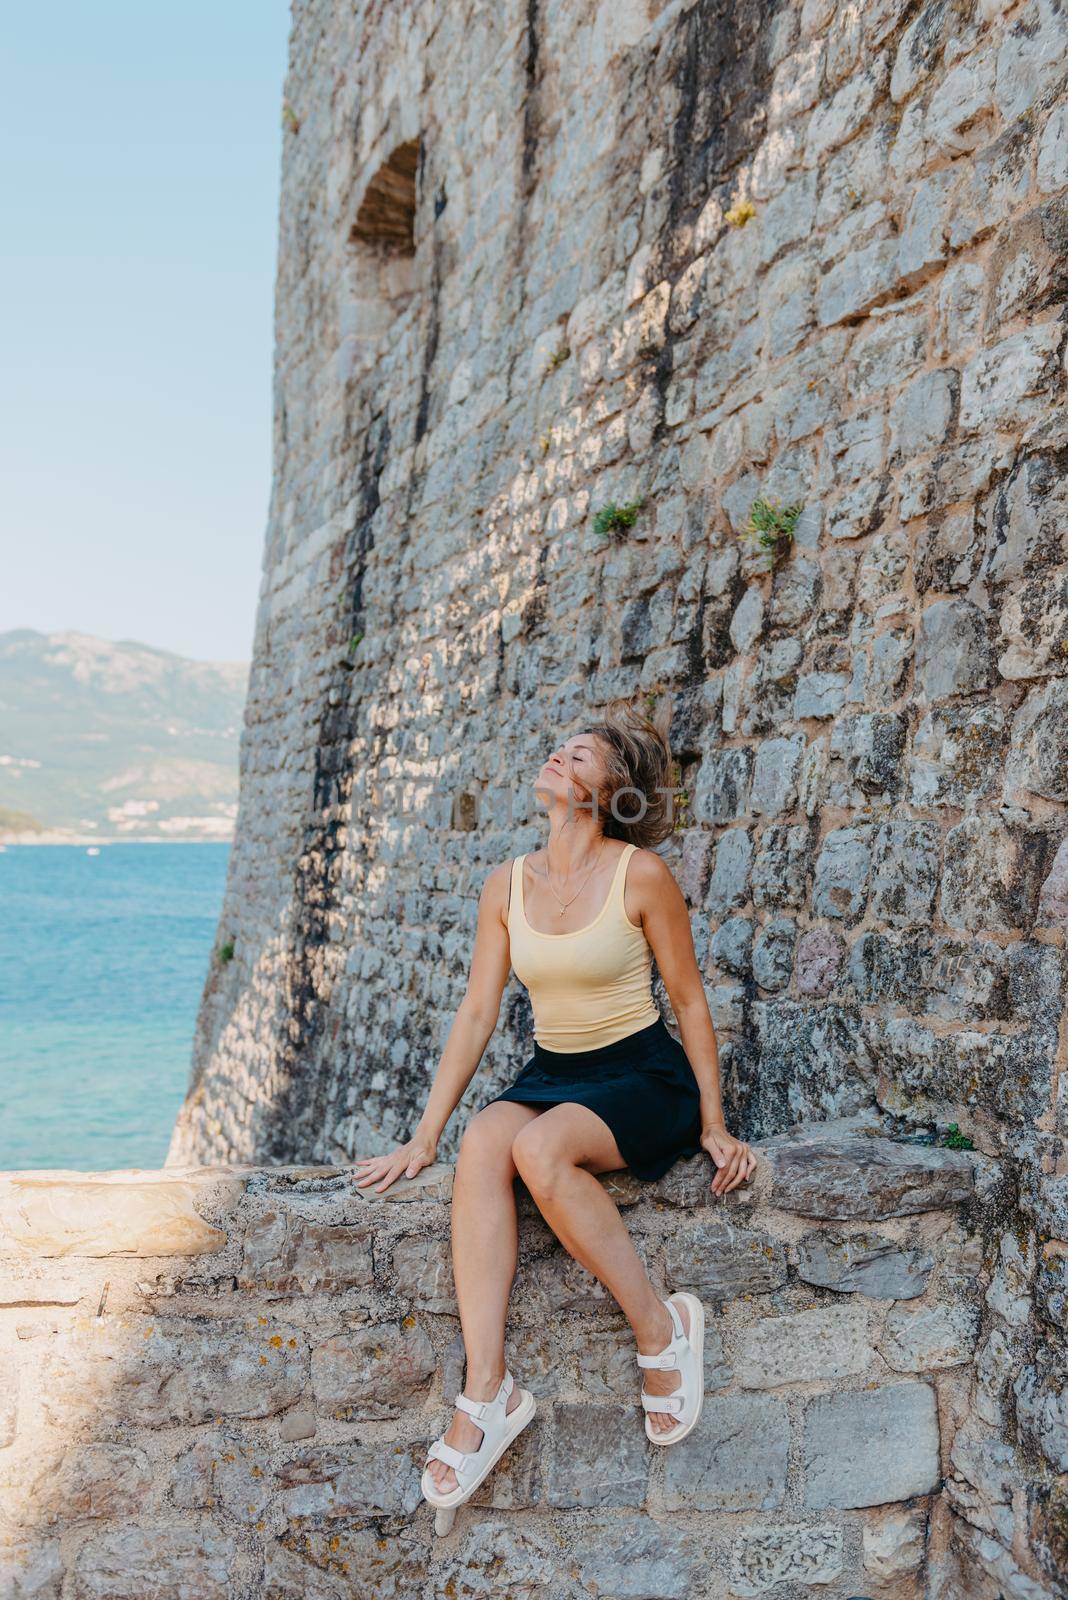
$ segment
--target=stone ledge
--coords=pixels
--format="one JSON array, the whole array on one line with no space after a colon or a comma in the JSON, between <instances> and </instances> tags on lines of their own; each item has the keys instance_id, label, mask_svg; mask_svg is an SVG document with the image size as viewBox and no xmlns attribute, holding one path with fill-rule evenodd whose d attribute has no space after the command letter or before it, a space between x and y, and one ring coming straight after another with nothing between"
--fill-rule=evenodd
<instances>
[{"instance_id":1,"label":"stone ledge","mask_svg":"<svg viewBox=\"0 0 1068 1600\"><path fill-rule=\"evenodd\" d=\"M379 1204L445 1202L451 1197L453 1164L436 1163L410 1178L400 1178L380 1194L355 1185L355 1168L344 1166L285 1167L208 1165L87 1172L42 1169L0 1173L0 1257L212 1255L226 1246L225 1224L247 1194L321 1195L327 1201L356 1201L344 1213L356 1220ZM997 1165L982 1155L892 1139L874 1117L859 1116L801 1125L752 1146L759 1163L751 1181L724 1198L726 1211L766 1204L799 1215L830 1220L878 1220L956 1206L969 1200L988 1182ZM600 1177L621 1208L644 1202L681 1208L714 1206L711 1158L704 1154L678 1162L660 1181L644 1182L625 1171Z\"/></svg>"},{"instance_id":2,"label":"stone ledge","mask_svg":"<svg viewBox=\"0 0 1068 1600\"><path fill-rule=\"evenodd\" d=\"M139 1573L163 1596L216 1591L233 1564L250 1563L267 1600L303 1593L341 1600L391 1570L400 1593L447 1592L450 1573L506 1558L538 1588L551 1566L565 1600L603 1593L628 1570L644 1595L676 1596L707 1570L779 1571L865 1595L880 1571L895 1571L904 1596L922 1582L930 1510L942 1504L942 1468L971 1369L985 1267L973 1207L982 1208L994 1165L982 1156L895 1140L877 1118L855 1117L795 1129L754 1145L760 1163L751 1183L717 1200L707 1155L680 1162L656 1184L621 1173L603 1175L659 1291L692 1288L708 1309L705 1410L691 1440L659 1452L645 1440L630 1331L613 1299L559 1244L519 1183L520 1251L505 1337L508 1364L538 1399L539 1414L442 1541L417 1488L422 1461L464 1376L450 1253L451 1165L440 1163L376 1196L355 1187L351 1167L194 1167L104 1173L24 1172L0 1176L0 1592L120 1598Z\"/></svg>"}]
</instances>

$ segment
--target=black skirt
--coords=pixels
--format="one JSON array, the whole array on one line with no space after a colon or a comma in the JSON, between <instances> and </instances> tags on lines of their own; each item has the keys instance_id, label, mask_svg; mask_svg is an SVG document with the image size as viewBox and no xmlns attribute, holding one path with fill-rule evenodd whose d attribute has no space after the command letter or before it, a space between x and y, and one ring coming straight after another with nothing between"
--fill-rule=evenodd
<instances>
[{"instance_id":1,"label":"black skirt","mask_svg":"<svg viewBox=\"0 0 1068 1600\"><path fill-rule=\"evenodd\" d=\"M572 1101L590 1107L610 1128L628 1169L639 1179L654 1180L664 1175L678 1159L701 1153L700 1091L685 1051L661 1019L612 1044L581 1052L552 1052L534 1044L534 1054L508 1088L480 1104L479 1110L499 1100L546 1106Z\"/></svg>"}]
</instances>

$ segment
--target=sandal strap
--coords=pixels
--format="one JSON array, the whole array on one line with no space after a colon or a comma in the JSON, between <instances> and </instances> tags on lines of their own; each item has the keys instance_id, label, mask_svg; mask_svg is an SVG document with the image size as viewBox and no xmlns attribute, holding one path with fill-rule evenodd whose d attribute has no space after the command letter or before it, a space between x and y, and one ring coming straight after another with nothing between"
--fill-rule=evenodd
<instances>
[{"instance_id":1,"label":"sandal strap","mask_svg":"<svg viewBox=\"0 0 1068 1600\"><path fill-rule=\"evenodd\" d=\"M643 1368L666 1369L673 1369L679 1366L679 1357L682 1347L677 1339L659 1353L647 1355L640 1353L636 1355L637 1364Z\"/></svg>"},{"instance_id":2,"label":"sandal strap","mask_svg":"<svg viewBox=\"0 0 1068 1600\"><path fill-rule=\"evenodd\" d=\"M640 1396L643 1407L646 1411L681 1413L685 1404L684 1397L678 1393L674 1393L664 1396L650 1395L643 1389Z\"/></svg>"},{"instance_id":3,"label":"sandal strap","mask_svg":"<svg viewBox=\"0 0 1068 1600\"><path fill-rule=\"evenodd\" d=\"M663 1302L670 1315L675 1332L673 1339L658 1353L647 1355L640 1353L636 1355L637 1364L644 1368L672 1369L680 1366L679 1358L686 1349L690 1348L689 1340L677 1308L670 1299Z\"/></svg>"},{"instance_id":4,"label":"sandal strap","mask_svg":"<svg viewBox=\"0 0 1068 1600\"><path fill-rule=\"evenodd\" d=\"M457 1471L467 1458L467 1453L460 1451L439 1438L432 1443L427 1452L427 1459L440 1459Z\"/></svg>"},{"instance_id":5,"label":"sandal strap","mask_svg":"<svg viewBox=\"0 0 1068 1600\"><path fill-rule=\"evenodd\" d=\"M457 1408L476 1418L484 1417L486 1410L492 1402L486 1401L474 1401L461 1392L456 1395L454 1403Z\"/></svg>"},{"instance_id":6,"label":"sandal strap","mask_svg":"<svg viewBox=\"0 0 1068 1600\"><path fill-rule=\"evenodd\" d=\"M487 1400L477 1401L467 1396L461 1390L454 1398L454 1405L475 1418L482 1418L491 1407L503 1408L514 1386L514 1378L507 1368L495 1396Z\"/></svg>"}]
</instances>

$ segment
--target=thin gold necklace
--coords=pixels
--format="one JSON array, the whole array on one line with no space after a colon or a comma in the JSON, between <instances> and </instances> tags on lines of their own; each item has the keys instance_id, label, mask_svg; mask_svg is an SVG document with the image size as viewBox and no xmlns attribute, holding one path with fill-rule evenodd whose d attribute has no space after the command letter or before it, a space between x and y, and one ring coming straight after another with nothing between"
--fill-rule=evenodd
<instances>
[{"instance_id":1,"label":"thin gold necklace","mask_svg":"<svg viewBox=\"0 0 1068 1600\"><path fill-rule=\"evenodd\" d=\"M605 840L604 835L593 866L577 892L571 899L566 902L561 901L552 884L549 869L547 852L546 878L550 888L561 907L559 915L563 916L567 908L578 896L595 871L604 848Z\"/></svg>"}]
</instances>

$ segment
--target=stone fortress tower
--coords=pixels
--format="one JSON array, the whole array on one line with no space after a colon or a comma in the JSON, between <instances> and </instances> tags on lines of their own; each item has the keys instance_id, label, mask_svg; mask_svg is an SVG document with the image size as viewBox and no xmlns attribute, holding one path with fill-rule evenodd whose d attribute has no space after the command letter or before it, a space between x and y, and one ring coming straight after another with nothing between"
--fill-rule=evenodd
<instances>
[{"instance_id":1,"label":"stone fortress tower","mask_svg":"<svg viewBox=\"0 0 1068 1600\"><path fill-rule=\"evenodd\" d=\"M954 1122L1003 1174L974 1303L976 1368L957 1420L968 1421L964 1526L981 1580L1013 1599L1052 1594L1068 1548L1064 1331L1068 1290L1064 936L1068 913L1068 567L1063 396L1068 163L1064 0L749 0L357 1L297 0L287 81L276 317L274 476L242 753L240 811L218 941L234 940L233 960L212 966L199 1017L193 1073L168 1162L341 1162L386 1148L411 1130L466 978L480 884L491 867L541 838L528 784L552 745L615 700L666 709L686 802L666 854L685 890L722 1049L726 1106L736 1133L762 1139L800 1123L868 1112L903 1136L940 1136ZM470 1099L514 1073L530 1044L526 998L513 983ZM740 538L757 501L802 508L791 538L760 554ZM596 512L638 506L630 524L597 531ZM461 1106L438 1154L450 1160L465 1119Z\"/></svg>"}]
</instances>

